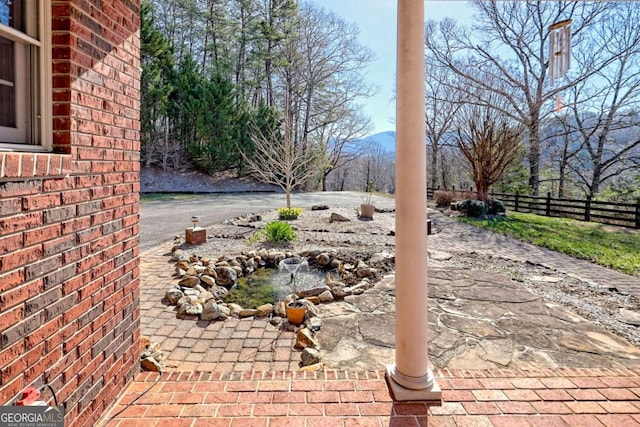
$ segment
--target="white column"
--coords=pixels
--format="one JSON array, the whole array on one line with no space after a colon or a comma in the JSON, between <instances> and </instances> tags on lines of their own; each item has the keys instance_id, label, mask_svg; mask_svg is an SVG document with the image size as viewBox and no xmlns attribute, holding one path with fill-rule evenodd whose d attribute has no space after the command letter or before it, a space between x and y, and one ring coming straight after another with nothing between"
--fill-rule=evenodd
<instances>
[{"instance_id":1,"label":"white column","mask_svg":"<svg viewBox=\"0 0 640 427\"><path fill-rule=\"evenodd\" d=\"M396 123L396 329L396 364L387 366L387 378L394 400L441 401L441 394L428 365L427 239L426 190L426 176L424 74L424 0L398 0L397 76Z\"/></svg>"}]
</instances>

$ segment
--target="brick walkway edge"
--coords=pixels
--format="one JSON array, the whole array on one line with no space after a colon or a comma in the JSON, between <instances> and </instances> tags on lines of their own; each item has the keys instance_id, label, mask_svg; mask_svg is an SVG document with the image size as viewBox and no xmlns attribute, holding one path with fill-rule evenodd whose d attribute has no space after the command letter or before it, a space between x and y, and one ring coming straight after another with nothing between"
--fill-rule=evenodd
<instances>
[{"instance_id":1,"label":"brick walkway edge","mask_svg":"<svg viewBox=\"0 0 640 427\"><path fill-rule=\"evenodd\" d=\"M383 372L324 371L320 372L195 372L143 373L138 376L100 425L111 427L140 426L148 427L217 426L267 427L402 426L543 426L547 427L562 426L640 426L640 369L559 369L555 370L442 370L434 373L443 392L443 405L429 407L425 404L393 402L389 395Z\"/></svg>"}]
</instances>

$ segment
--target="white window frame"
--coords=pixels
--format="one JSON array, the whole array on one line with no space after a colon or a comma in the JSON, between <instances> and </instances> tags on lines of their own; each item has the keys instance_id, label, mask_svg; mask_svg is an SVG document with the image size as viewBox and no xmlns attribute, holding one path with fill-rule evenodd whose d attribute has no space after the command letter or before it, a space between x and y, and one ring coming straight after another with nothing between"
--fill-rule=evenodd
<instances>
[{"instance_id":1,"label":"white window frame","mask_svg":"<svg viewBox=\"0 0 640 427\"><path fill-rule=\"evenodd\" d=\"M0 36L15 42L14 47L15 62L16 120L17 128L0 127L0 151L50 151L52 147L52 88L51 47L51 0L26 0L27 8L27 32L36 29L37 38L8 26L0 23Z\"/></svg>"}]
</instances>

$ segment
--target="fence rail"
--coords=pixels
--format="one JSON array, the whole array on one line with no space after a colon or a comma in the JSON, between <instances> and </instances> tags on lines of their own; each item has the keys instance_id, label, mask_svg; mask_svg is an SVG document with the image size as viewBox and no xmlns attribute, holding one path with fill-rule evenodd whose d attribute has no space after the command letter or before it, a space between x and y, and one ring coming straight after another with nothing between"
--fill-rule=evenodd
<instances>
[{"instance_id":1,"label":"fence rail","mask_svg":"<svg viewBox=\"0 0 640 427\"><path fill-rule=\"evenodd\" d=\"M623 203L595 201L590 198L582 199L553 198L549 192L546 196L537 196L492 192L491 197L501 200L507 208L517 212L532 213L544 216L570 218L579 220L596 222L604 224L622 226L640 229L640 199L635 203ZM428 189L427 196L433 199L436 190Z\"/></svg>"}]
</instances>

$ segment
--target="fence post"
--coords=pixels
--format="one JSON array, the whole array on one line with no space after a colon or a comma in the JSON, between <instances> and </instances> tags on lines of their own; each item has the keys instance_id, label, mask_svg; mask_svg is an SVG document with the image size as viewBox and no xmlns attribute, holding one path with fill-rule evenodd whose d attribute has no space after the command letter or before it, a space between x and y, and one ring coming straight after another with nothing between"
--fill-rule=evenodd
<instances>
[{"instance_id":1,"label":"fence post","mask_svg":"<svg viewBox=\"0 0 640 427\"><path fill-rule=\"evenodd\" d=\"M590 215L591 199L591 195L588 195L585 204L585 221L590 221Z\"/></svg>"},{"instance_id":2,"label":"fence post","mask_svg":"<svg viewBox=\"0 0 640 427\"><path fill-rule=\"evenodd\" d=\"M516 213L519 209L519 191L517 191L515 196L514 207L514 211L516 211Z\"/></svg>"},{"instance_id":3,"label":"fence post","mask_svg":"<svg viewBox=\"0 0 640 427\"><path fill-rule=\"evenodd\" d=\"M635 227L636 229L640 229L640 198L639 198L636 203L635 222Z\"/></svg>"},{"instance_id":4,"label":"fence post","mask_svg":"<svg viewBox=\"0 0 640 427\"><path fill-rule=\"evenodd\" d=\"M546 216L550 217L551 215L551 192L547 192L546 205Z\"/></svg>"}]
</instances>

